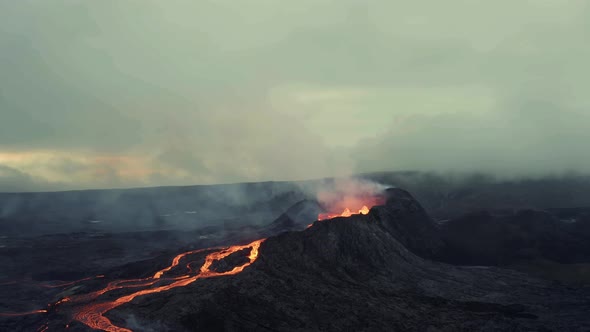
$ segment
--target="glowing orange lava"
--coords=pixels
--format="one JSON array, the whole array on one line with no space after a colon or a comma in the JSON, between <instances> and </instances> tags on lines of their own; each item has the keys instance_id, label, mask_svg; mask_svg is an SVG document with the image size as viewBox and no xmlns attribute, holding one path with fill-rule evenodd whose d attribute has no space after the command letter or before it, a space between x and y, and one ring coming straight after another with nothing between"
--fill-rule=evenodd
<instances>
[{"instance_id":1,"label":"glowing orange lava","mask_svg":"<svg viewBox=\"0 0 590 332\"><path fill-rule=\"evenodd\" d=\"M321 213L317 216L319 221L339 217L349 217L353 215L353 214L349 208L345 208L343 212L339 214L335 213ZM369 213L369 209L366 205L362 205L364 206L360 209L358 211L356 214L361 214L365 215Z\"/></svg>"},{"instance_id":2,"label":"glowing orange lava","mask_svg":"<svg viewBox=\"0 0 590 332\"><path fill-rule=\"evenodd\" d=\"M73 318L91 328L112 332L132 332L131 330L113 325L109 319L104 316L105 313L138 297L150 294L164 292L174 288L186 286L200 279L238 274L253 263L258 257L260 246L266 239L259 239L248 244L232 246L227 248L211 248L188 251L175 256L170 265L158 271L151 277L140 279L126 279L109 282L106 287L93 292L64 298L55 303L49 305L49 309L59 305L74 304L79 304L80 308L74 308ZM190 255L201 253L207 251L213 251L207 255L196 275L190 275L194 272L191 265L197 261L188 262L186 266L188 274L180 276L164 278L165 274L178 266L183 259ZM211 270L212 264L242 250L250 249L248 256L248 261L241 265L233 267L230 271L220 272ZM96 299L108 292L120 289L132 289L135 288L144 288L120 297L112 301L96 303ZM17 317L35 314L48 313L47 309L20 313L0 313L0 317ZM104 278L100 276L85 278L80 280L53 285L41 285L45 287L62 287L97 278ZM46 331L48 326L43 324L38 331Z\"/></svg>"},{"instance_id":3,"label":"glowing orange lava","mask_svg":"<svg viewBox=\"0 0 590 332\"><path fill-rule=\"evenodd\" d=\"M146 288L118 298L116 300L98 303L91 303L84 306L75 313L73 318L83 323L91 328L112 332L131 332L131 330L113 325L109 319L104 316L105 313L123 304L130 302L137 297L167 291L174 288L186 286L200 279L221 276L234 275L241 272L258 258L258 251L261 244L266 239L260 239L248 244L233 246L223 249L216 250L206 256L205 261L196 275L184 275L179 277L169 278L162 278L163 275L178 265L182 259L189 255L199 253L209 249L204 249L187 252L177 255L169 266L155 273L152 277L143 279L122 280L109 283L104 289L92 293L66 299L61 301L92 301L101 295L115 289L152 286L161 281L172 282L165 285L156 286L152 288ZM234 253L246 249L250 249L247 262L241 265L235 267L229 271L223 272L219 272L211 270L211 266L214 262L225 258ZM193 270L189 268L192 262L187 264L190 273Z\"/></svg>"}]
</instances>

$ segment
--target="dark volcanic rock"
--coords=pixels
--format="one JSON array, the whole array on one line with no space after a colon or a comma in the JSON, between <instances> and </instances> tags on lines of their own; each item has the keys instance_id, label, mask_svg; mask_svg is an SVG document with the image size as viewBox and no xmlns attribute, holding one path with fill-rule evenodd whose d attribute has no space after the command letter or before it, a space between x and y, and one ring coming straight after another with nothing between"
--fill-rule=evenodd
<instances>
[{"instance_id":1,"label":"dark volcanic rock","mask_svg":"<svg viewBox=\"0 0 590 332\"><path fill-rule=\"evenodd\" d=\"M436 259L454 264L469 265L508 265L524 261L539 260L550 260L561 264L582 263L590 263L590 228L585 226L586 220L584 210L568 215L569 219L564 220L558 218L560 211L545 211L526 209L510 214L495 215L486 211L470 213L458 218L449 220L440 227L440 235L444 243L443 249L437 252Z\"/></svg>"},{"instance_id":2,"label":"dark volcanic rock","mask_svg":"<svg viewBox=\"0 0 590 332\"><path fill-rule=\"evenodd\" d=\"M439 245L433 225L420 206L408 193L397 189L388 192L387 205L373 208L367 216L360 215L317 222L305 231L284 233L266 240L261 246L258 260L239 275L201 280L186 287L152 296L142 297L107 314L117 323L131 316L142 322L157 322L175 331L340 331L344 330L379 331L590 331L590 305L588 288L570 288L531 278L523 274L495 268L473 267L457 267L425 260L411 252L406 246L426 255L437 249Z\"/></svg>"},{"instance_id":3,"label":"dark volcanic rock","mask_svg":"<svg viewBox=\"0 0 590 332\"><path fill-rule=\"evenodd\" d=\"M371 213L373 217L380 221L380 225L407 248L413 252L423 257L434 257L440 249L442 245L440 238L439 232L434 222L428 215L423 207L405 190L397 188L390 188L385 191L386 201L386 205L375 207Z\"/></svg>"},{"instance_id":4,"label":"dark volcanic rock","mask_svg":"<svg viewBox=\"0 0 590 332\"><path fill-rule=\"evenodd\" d=\"M267 234L275 234L280 232L296 230L302 230L313 221L317 220L319 213L323 212L323 210L316 201L310 200L303 200L298 202L287 210L286 212L282 214L273 222L264 228L264 232Z\"/></svg>"}]
</instances>

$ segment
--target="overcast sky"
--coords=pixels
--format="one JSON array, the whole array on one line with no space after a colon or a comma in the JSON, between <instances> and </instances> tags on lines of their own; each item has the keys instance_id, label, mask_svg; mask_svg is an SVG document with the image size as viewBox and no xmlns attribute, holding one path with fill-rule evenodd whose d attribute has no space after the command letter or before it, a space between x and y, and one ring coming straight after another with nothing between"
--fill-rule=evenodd
<instances>
[{"instance_id":1,"label":"overcast sky","mask_svg":"<svg viewBox=\"0 0 590 332\"><path fill-rule=\"evenodd\" d=\"M402 1L386 0L248 0L182 1L176 0L26 1L0 0L0 191L47 190L301 179L380 170L486 171L502 175L532 175L570 171L590 172L590 6L587 0Z\"/></svg>"}]
</instances>

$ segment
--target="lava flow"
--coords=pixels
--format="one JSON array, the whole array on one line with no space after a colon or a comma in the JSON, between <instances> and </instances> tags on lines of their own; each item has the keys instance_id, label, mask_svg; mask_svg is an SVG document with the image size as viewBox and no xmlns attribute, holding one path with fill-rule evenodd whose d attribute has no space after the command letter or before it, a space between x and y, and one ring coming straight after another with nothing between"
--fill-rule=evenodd
<instances>
[{"instance_id":1,"label":"lava flow","mask_svg":"<svg viewBox=\"0 0 590 332\"><path fill-rule=\"evenodd\" d=\"M160 281L172 283L139 290L111 301L87 304L76 311L73 318L94 329L112 332L131 332L131 330L113 325L109 319L104 316L105 313L119 306L131 301L137 297L150 294L164 292L179 287L184 287L200 279L221 276L234 275L240 273L257 259L259 247L265 239L260 239L248 244L233 246L223 249L218 249L210 253L206 256L203 264L196 275L184 275L179 277L167 278L161 278L164 274L179 265L180 261L187 256L213 249L204 249L186 252L178 255L173 259L171 265L155 273L152 277L143 279L121 280L109 283L104 289L88 294L64 299L60 302L81 302L92 301L101 295L114 289L142 287L152 286ZM211 270L211 266L214 262L225 258L236 252L240 251L246 249L250 249L247 262L223 273ZM190 263L188 263L189 273L193 271L190 268Z\"/></svg>"},{"instance_id":2,"label":"lava flow","mask_svg":"<svg viewBox=\"0 0 590 332\"><path fill-rule=\"evenodd\" d=\"M109 282L106 287L96 291L64 298L57 302L49 305L49 308L54 308L59 305L72 305L74 313L72 318L92 328L112 332L133 332L129 329L116 326L103 314L138 297L150 294L164 292L179 287L184 287L200 279L222 276L234 275L239 273L257 260L260 246L266 239L259 239L248 244L232 246L227 248L208 248L185 252L175 256L170 265L156 272L153 276L140 279L126 279ZM186 258L187 256L205 252L210 251L195 275L191 275L193 271L191 265L197 261L192 261L187 263L188 274L169 278L162 277L168 272L179 265L182 259ZM225 272L219 272L211 269L212 264L233 254L249 248L248 261ZM144 288L113 300L98 303L94 302L101 296L110 291L122 289L132 289L135 288ZM47 309L20 313L0 313L0 317L14 317L38 314L49 313ZM45 287L53 288L72 285L76 283L98 278L104 278L100 275L75 281L53 285L41 285ZM39 329L43 331L48 329L47 323Z\"/></svg>"}]
</instances>

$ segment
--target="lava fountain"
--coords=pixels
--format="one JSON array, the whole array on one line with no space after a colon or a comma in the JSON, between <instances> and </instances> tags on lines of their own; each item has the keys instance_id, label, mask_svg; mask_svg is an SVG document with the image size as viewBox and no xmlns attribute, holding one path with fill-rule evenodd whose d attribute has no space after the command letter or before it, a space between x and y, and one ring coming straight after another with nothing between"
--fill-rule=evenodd
<instances>
[{"instance_id":1,"label":"lava fountain","mask_svg":"<svg viewBox=\"0 0 590 332\"><path fill-rule=\"evenodd\" d=\"M369 213L371 207L383 204L384 202L384 198L380 196L348 196L326 204L330 207L326 213L321 213L317 216L319 221L340 217L349 217L355 214L360 214L365 215ZM343 212L336 212L341 211Z\"/></svg>"},{"instance_id":2,"label":"lava fountain","mask_svg":"<svg viewBox=\"0 0 590 332\"><path fill-rule=\"evenodd\" d=\"M330 219L338 217L349 217L353 215L353 214L349 208L345 208L343 212L339 214L337 213L320 213L318 216L318 220L320 221L328 219ZM369 213L369 209L365 204L361 209L359 209L357 214L361 214L365 215Z\"/></svg>"}]
</instances>

